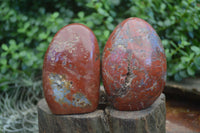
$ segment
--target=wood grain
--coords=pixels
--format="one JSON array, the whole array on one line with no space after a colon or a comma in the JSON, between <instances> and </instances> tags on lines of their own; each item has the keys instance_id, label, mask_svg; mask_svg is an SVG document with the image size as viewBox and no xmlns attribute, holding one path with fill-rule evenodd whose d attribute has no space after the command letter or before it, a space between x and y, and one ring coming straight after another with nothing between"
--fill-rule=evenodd
<instances>
[{"instance_id":1,"label":"wood grain","mask_svg":"<svg viewBox=\"0 0 200 133\"><path fill-rule=\"evenodd\" d=\"M159 98L155 101L153 105L146 109L138 111L119 111L114 109L110 107L108 107L105 109L109 124L110 130L111 133L165 133L165 122L166 118L165 114L166 114L165 102L165 98L164 94L161 94Z\"/></svg>"},{"instance_id":2,"label":"wood grain","mask_svg":"<svg viewBox=\"0 0 200 133\"><path fill-rule=\"evenodd\" d=\"M39 129L39 133L165 133L165 116L166 112L165 105L165 97L162 93L157 100L149 108L139 111L120 111L116 110L109 106L104 109L99 108L99 109L93 112L84 114L68 115L54 115L50 110L44 98L38 104L38 117Z\"/></svg>"}]
</instances>

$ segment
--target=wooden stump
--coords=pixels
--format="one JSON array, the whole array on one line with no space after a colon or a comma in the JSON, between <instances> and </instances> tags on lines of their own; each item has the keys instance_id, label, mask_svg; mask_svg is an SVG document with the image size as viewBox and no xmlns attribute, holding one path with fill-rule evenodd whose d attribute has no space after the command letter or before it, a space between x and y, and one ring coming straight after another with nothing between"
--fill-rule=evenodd
<instances>
[{"instance_id":1,"label":"wooden stump","mask_svg":"<svg viewBox=\"0 0 200 133\"><path fill-rule=\"evenodd\" d=\"M155 101L153 105L146 109L139 111L119 111L114 109L109 106L104 110L103 109L99 109L93 112L85 114L67 115L55 115L51 113L45 100L46 99L42 99L38 104L38 114L39 132L42 133L165 133L165 116L166 112L165 107L165 98L164 94L160 94L162 95ZM105 103L105 107L106 105L108 103Z\"/></svg>"},{"instance_id":2,"label":"wooden stump","mask_svg":"<svg viewBox=\"0 0 200 133\"><path fill-rule=\"evenodd\" d=\"M38 104L38 117L39 133L102 133L106 132L105 125L103 121L102 121L104 118L104 114L103 110L97 110L94 112L89 113L85 114L69 115L56 115L52 114L48 107L48 106L45 99L42 99Z\"/></svg>"},{"instance_id":3,"label":"wooden stump","mask_svg":"<svg viewBox=\"0 0 200 133\"><path fill-rule=\"evenodd\" d=\"M165 133L165 123L166 117L165 98L164 94L161 94L159 98L148 108L143 110L137 111L119 111L114 109L110 107L107 107L105 111L106 111L107 116L111 133Z\"/></svg>"}]
</instances>

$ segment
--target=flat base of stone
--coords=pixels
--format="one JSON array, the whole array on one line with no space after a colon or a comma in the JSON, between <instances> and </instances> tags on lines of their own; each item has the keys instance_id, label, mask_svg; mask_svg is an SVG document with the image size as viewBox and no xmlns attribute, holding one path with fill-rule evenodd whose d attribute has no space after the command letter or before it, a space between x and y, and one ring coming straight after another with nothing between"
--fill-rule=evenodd
<instances>
[{"instance_id":1,"label":"flat base of stone","mask_svg":"<svg viewBox=\"0 0 200 133\"><path fill-rule=\"evenodd\" d=\"M137 111L119 111L109 107L106 108L106 112L109 122L110 132L115 133L165 133L165 124L166 116L165 99L165 95L163 94L161 94L159 98L148 108L143 110Z\"/></svg>"},{"instance_id":2,"label":"flat base of stone","mask_svg":"<svg viewBox=\"0 0 200 133\"><path fill-rule=\"evenodd\" d=\"M39 133L134 133L165 133L165 118L166 114L165 101L165 97L162 93L157 100L148 108L140 111L119 111L114 109L110 107L106 107L105 112L103 109L99 109L93 112L84 114L66 115L56 115L52 114L47 104L45 99L42 99L38 104L38 117Z\"/></svg>"}]
</instances>

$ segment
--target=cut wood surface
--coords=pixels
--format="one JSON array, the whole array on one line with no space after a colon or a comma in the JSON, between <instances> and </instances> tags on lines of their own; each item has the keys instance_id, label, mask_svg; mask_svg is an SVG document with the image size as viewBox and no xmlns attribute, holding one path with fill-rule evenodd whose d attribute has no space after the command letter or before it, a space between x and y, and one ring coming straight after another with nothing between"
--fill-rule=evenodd
<instances>
[{"instance_id":1,"label":"cut wood surface","mask_svg":"<svg viewBox=\"0 0 200 133\"><path fill-rule=\"evenodd\" d=\"M42 133L165 133L165 116L166 112L165 105L165 97L162 93L159 98L148 108L140 111L120 111L116 110L109 106L107 106L105 110L102 108L90 113L83 114L69 115L55 115L51 113L45 100L46 99L42 99L38 104L38 114L39 132ZM106 103L100 101L101 105Z\"/></svg>"},{"instance_id":2,"label":"cut wood surface","mask_svg":"<svg viewBox=\"0 0 200 133\"><path fill-rule=\"evenodd\" d=\"M45 99L42 99L38 104L38 114L39 132L42 133L104 133L106 130L104 126L105 126L103 121L102 121L104 117L104 111L102 110L97 110L93 112L84 114L70 115L56 115L52 114L48 107L46 102Z\"/></svg>"},{"instance_id":3,"label":"cut wood surface","mask_svg":"<svg viewBox=\"0 0 200 133\"><path fill-rule=\"evenodd\" d=\"M165 116L166 112L165 105L165 98L164 94L160 94L162 95L155 101L153 105L146 109L138 111L119 111L109 107L106 108L106 112L109 122L110 132L115 133L165 133L165 121L166 117Z\"/></svg>"}]
</instances>

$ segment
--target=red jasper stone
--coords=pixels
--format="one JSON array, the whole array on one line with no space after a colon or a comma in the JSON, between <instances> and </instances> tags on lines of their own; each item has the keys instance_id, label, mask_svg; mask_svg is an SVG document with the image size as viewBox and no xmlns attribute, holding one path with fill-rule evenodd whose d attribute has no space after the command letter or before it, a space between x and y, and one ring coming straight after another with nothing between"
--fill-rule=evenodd
<instances>
[{"instance_id":1,"label":"red jasper stone","mask_svg":"<svg viewBox=\"0 0 200 133\"><path fill-rule=\"evenodd\" d=\"M49 46L45 55L43 67L43 89L46 100L51 111L55 114L73 114L91 112L97 108L99 99L100 75L100 62L99 49L96 37L91 30L87 27L81 24L71 24L64 27L57 32Z\"/></svg>"},{"instance_id":2,"label":"red jasper stone","mask_svg":"<svg viewBox=\"0 0 200 133\"><path fill-rule=\"evenodd\" d=\"M118 25L112 33L109 38L104 49L102 61L102 71L103 83L107 93L109 99L115 108L119 110L140 110L148 107L158 98L162 91L164 87L166 79L166 59L163 47L160 38L150 24L143 20L138 18L128 18Z\"/></svg>"}]
</instances>

